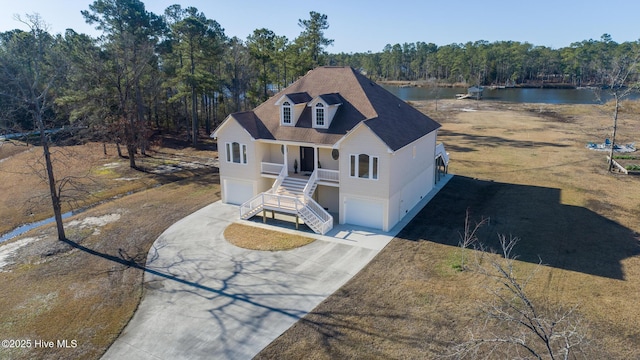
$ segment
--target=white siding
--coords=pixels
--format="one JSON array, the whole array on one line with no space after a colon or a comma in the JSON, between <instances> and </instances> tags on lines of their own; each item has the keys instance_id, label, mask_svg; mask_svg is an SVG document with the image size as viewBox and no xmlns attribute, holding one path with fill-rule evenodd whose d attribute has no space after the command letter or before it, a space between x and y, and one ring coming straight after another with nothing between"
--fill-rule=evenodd
<instances>
[{"instance_id":1,"label":"white siding","mask_svg":"<svg viewBox=\"0 0 640 360\"><path fill-rule=\"evenodd\" d=\"M222 201L226 203L237 203L241 199L249 199L258 193L259 187L263 186L258 184L261 177L260 172L260 168L262 156L257 156L258 152L263 150L264 144L260 144L254 141L247 131L230 116L221 127L217 131L217 139L220 168L220 173L221 191L223 195ZM231 143L236 142L247 146L247 164L227 162L226 143ZM229 198L234 202L228 202ZM229 189L225 189L228 185Z\"/></svg>"},{"instance_id":2,"label":"white siding","mask_svg":"<svg viewBox=\"0 0 640 360\"><path fill-rule=\"evenodd\" d=\"M260 144L264 147L264 151L260 152L262 155L260 160L264 162L277 163L282 164L284 160L283 150L280 144L266 144Z\"/></svg>"},{"instance_id":3,"label":"white siding","mask_svg":"<svg viewBox=\"0 0 640 360\"><path fill-rule=\"evenodd\" d=\"M339 149L340 155L339 161L340 167L340 223L352 223L377 228L388 231L388 204L390 173L390 164L391 156L386 145L366 126L357 126L342 142ZM356 177L350 177L350 155L357 155L364 154L378 158L378 179L364 179ZM366 208L365 203L373 207L362 214L362 211ZM371 217L368 221L362 217Z\"/></svg>"},{"instance_id":4,"label":"white siding","mask_svg":"<svg viewBox=\"0 0 640 360\"><path fill-rule=\"evenodd\" d=\"M432 190L434 183L434 170L436 138L436 131L433 132L395 152L392 157L390 187L391 196L390 197L390 227L394 225L401 219L427 194Z\"/></svg>"},{"instance_id":5,"label":"white siding","mask_svg":"<svg viewBox=\"0 0 640 360\"><path fill-rule=\"evenodd\" d=\"M340 186L342 195L355 195L367 197L376 197L385 199L389 196L390 166L390 154L386 145L366 126L360 126L350 134L342 142L339 150ZM370 156L378 157L378 179L365 179L349 176L350 168L350 155L357 155L359 154L366 154Z\"/></svg>"},{"instance_id":6,"label":"white siding","mask_svg":"<svg viewBox=\"0 0 640 360\"><path fill-rule=\"evenodd\" d=\"M317 194L317 201L322 207L327 208L329 212L334 213L339 213L339 189L336 187L319 185L316 190Z\"/></svg>"},{"instance_id":7,"label":"white siding","mask_svg":"<svg viewBox=\"0 0 640 360\"><path fill-rule=\"evenodd\" d=\"M333 149L322 148L318 148L319 154L319 158L320 164L323 169L334 170L338 170L339 168L339 160L341 159L335 160L334 161L331 154L332 150ZM341 153L339 153L339 157L343 157Z\"/></svg>"}]
</instances>

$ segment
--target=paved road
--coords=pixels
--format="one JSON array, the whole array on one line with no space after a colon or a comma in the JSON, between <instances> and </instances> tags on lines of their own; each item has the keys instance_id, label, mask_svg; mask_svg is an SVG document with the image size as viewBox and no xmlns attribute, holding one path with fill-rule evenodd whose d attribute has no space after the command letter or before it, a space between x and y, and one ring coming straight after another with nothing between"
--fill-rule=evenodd
<instances>
[{"instance_id":1,"label":"paved road","mask_svg":"<svg viewBox=\"0 0 640 360\"><path fill-rule=\"evenodd\" d=\"M225 359L250 359L288 328L346 282L370 261L380 250L358 245L358 241L343 243L319 240L307 246L289 251L275 252L250 251L238 248L225 241L222 236L224 228L237 218L237 207L217 202L202 209L176 223L158 238L149 254L144 297L131 322L102 359Z\"/></svg>"}]
</instances>

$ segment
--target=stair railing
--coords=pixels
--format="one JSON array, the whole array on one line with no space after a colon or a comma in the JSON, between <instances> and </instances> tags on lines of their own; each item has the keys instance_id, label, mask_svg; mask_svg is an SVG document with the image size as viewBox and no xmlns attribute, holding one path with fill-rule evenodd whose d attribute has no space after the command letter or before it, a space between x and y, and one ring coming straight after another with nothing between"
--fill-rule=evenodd
<instances>
[{"instance_id":1,"label":"stair railing","mask_svg":"<svg viewBox=\"0 0 640 360\"><path fill-rule=\"evenodd\" d=\"M245 216L264 204L264 193L260 193L249 200L243 203L240 207L240 218L245 220Z\"/></svg>"},{"instance_id":2,"label":"stair railing","mask_svg":"<svg viewBox=\"0 0 640 360\"><path fill-rule=\"evenodd\" d=\"M286 164L283 164L281 170L272 187L269 191L269 193L274 194L275 194L278 188L282 183L287 175L287 171Z\"/></svg>"},{"instance_id":3,"label":"stair railing","mask_svg":"<svg viewBox=\"0 0 640 360\"><path fill-rule=\"evenodd\" d=\"M317 181L318 177L317 169L312 172L312 173L303 190L303 192L305 199L307 198L311 198L311 192L313 188L314 190L314 186Z\"/></svg>"},{"instance_id":4,"label":"stair railing","mask_svg":"<svg viewBox=\"0 0 640 360\"><path fill-rule=\"evenodd\" d=\"M310 197L305 195L305 204L308 209L320 220L321 224L320 229L319 227L318 232L324 235L327 231L331 230L333 226L333 216L326 211L323 207Z\"/></svg>"}]
</instances>

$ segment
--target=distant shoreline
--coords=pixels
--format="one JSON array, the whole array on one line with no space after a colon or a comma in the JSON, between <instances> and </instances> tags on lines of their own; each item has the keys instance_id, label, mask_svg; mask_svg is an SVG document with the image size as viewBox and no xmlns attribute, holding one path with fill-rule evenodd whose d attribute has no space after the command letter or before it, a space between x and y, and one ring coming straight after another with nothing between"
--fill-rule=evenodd
<instances>
[{"instance_id":1,"label":"distant shoreline","mask_svg":"<svg viewBox=\"0 0 640 360\"><path fill-rule=\"evenodd\" d=\"M405 80L383 80L381 81L377 81L378 84L402 87L413 87L434 88L438 87L443 88L463 88L472 86L471 84L465 83L435 83L430 81L422 80L409 81ZM531 83L517 84L509 87L516 88L533 88L556 89L577 89L582 88L572 84L564 83L537 83L529 82ZM500 85L484 85L488 88L495 87L500 87ZM593 87L598 88L598 86L584 86L591 89Z\"/></svg>"}]
</instances>

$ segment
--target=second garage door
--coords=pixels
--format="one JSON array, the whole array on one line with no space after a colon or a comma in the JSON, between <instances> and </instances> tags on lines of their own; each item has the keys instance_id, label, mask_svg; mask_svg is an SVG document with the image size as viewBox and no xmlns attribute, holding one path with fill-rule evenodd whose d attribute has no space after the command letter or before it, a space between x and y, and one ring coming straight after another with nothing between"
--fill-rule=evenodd
<instances>
[{"instance_id":1,"label":"second garage door","mask_svg":"<svg viewBox=\"0 0 640 360\"><path fill-rule=\"evenodd\" d=\"M253 197L253 186L251 182L248 182L239 180L225 179L223 183L224 199L226 203L238 205L242 205L246 201Z\"/></svg>"},{"instance_id":2,"label":"second garage door","mask_svg":"<svg viewBox=\"0 0 640 360\"><path fill-rule=\"evenodd\" d=\"M384 214L382 201L349 197L347 197L345 203L345 223L378 229L383 229L383 216Z\"/></svg>"}]
</instances>

